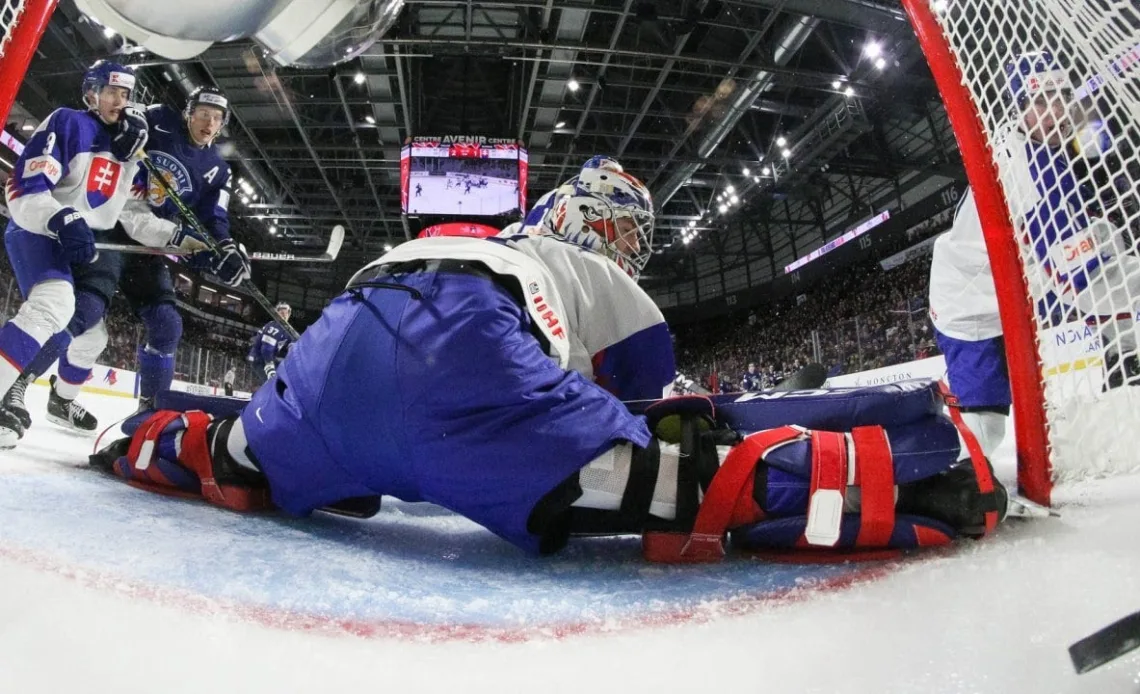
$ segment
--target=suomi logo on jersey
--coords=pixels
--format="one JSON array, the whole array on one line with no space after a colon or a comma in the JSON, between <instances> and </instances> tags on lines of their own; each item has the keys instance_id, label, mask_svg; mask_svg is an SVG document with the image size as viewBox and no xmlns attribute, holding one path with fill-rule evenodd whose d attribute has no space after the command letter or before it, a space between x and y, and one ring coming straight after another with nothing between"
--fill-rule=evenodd
<instances>
[{"instance_id":1,"label":"suomi logo on jersey","mask_svg":"<svg viewBox=\"0 0 1140 694\"><path fill-rule=\"evenodd\" d=\"M153 163L172 189L181 197L192 191L193 187L189 173L183 164L174 157L161 151L150 151L149 155ZM166 201L166 193L162 186L155 180L152 173L148 179L148 201L152 206L161 207Z\"/></svg>"}]
</instances>

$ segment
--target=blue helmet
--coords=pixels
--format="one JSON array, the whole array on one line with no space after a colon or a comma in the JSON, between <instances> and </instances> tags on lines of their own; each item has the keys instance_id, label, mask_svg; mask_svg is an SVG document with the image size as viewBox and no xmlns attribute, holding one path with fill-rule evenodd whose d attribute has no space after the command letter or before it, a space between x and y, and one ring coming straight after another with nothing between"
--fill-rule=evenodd
<instances>
[{"instance_id":1,"label":"blue helmet","mask_svg":"<svg viewBox=\"0 0 1140 694\"><path fill-rule=\"evenodd\" d=\"M121 64L105 60L99 60L89 67L84 74L81 89L84 104L91 110L95 107L87 101L87 93L94 90L97 94L106 86L122 87L128 90L128 100L133 95L136 79L133 69L127 67Z\"/></svg>"},{"instance_id":2,"label":"blue helmet","mask_svg":"<svg viewBox=\"0 0 1140 694\"><path fill-rule=\"evenodd\" d=\"M1023 54L1006 65L1005 70L1008 81L1009 95L1018 106L1023 108L1038 95L1045 92L1072 91L1072 84L1068 74L1048 51Z\"/></svg>"}]
</instances>

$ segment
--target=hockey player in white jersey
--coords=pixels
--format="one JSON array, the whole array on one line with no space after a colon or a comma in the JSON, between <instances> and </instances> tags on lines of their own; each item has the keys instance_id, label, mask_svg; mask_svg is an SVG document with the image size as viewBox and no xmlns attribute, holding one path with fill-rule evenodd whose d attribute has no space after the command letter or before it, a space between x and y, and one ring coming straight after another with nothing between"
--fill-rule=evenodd
<instances>
[{"instance_id":1,"label":"hockey player in white jersey","mask_svg":"<svg viewBox=\"0 0 1140 694\"><path fill-rule=\"evenodd\" d=\"M72 267L86 265L96 257L92 229L110 229L120 220L129 233L147 234L163 224L131 190L143 191L145 178L139 159L147 138L147 121L142 113L128 105L136 79L131 70L114 62L98 61L85 73L82 85L83 110L60 108L49 115L36 129L14 167L5 192L11 217L5 233L5 245L21 291L26 299L15 317L0 329L0 391L7 391L49 337L66 328L75 311ZM81 368L90 368L107 343L107 330L101 321L73 341L65 354L67 362ZM0 448L12 447L24 426L9 410L0 409ZM167 228L160 242L178 245L191 240Z\"/></svg>"},{"instance_id":2,"label":"hockey player in white jersey","mask_svg":"<svg viewBox=\"0 0 1140 694\"><path fill-rule=\"evenodd\" d=\"M1028 265L1029 290L1040 314L1054 308L1077 312L1080 318L1100 325L1101 337L1106 345L1107 385L1115 386L1140 373L1135 354L1131 297L1140 295L1140 259L1125 252L1121 231L1106 219L1092 216L1097 202L1082 188L1074 167L1077 158L1097 157L1106 146L1102 130L1087 120L1074 100L1070 79L1050 52L1023 55L1006 66L1010 117L995 133L994 154L1014 225L1027 254L1037 261ZM946 357L949 385L966 410L966 416L988 455L1002 440L1010 405L1010 389L996 295L979 216L971 191L962 199L951 230L936 240L930 278L930 311L939 345Z\"/></svg>"}]
</instances>

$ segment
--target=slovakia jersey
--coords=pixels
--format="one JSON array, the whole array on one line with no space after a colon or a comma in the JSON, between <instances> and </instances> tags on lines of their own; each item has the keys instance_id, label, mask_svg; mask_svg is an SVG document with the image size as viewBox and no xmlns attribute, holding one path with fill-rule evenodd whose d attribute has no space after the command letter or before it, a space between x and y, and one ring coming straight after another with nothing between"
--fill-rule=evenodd
<instances>
[{"instance_id":1,"label":"slovakia jersey","mask_svg":"<svg viewBox=\"0 0 1140 694\"><path fill-rule=\"evenodd\" d=\"M250 352L253 361L265 364L277 362L279 358L283 357L291 341L289 334L278 321L272 321L261 328L255 336L253 345Z\"/></svg>"},{"instance_id":2,"label":"slovakia jersey","mask_svg":"<svg viewBox=\"0 0 1140 694\"><path fill-rule=\"evenodd\" d=\"M49 219L63 208L70 207L80 213L91 229L110 230L120 218L132 196L132 185L144 180L139 158L121 162L110 151L113 130L104 124L92 113L60 107L43 121L26 144L24 152L17 160L7 184L6 195L11 218L7 229L21 229L32 233L52 236L46 226Z\"/></svg>"},{"instance_id":3,"label":"slovakia jersey","mask_svg":"<svg viewBox=\"0 0 1140 694\"><path fill-rule=\"evenodd\" d=\"M191 141L183 115L169 106L157 105L147 108L146 115L149 127L147 150L152 162L174 190L218 241L231 238L228 210L230 195L230 170L215 146L199 147ZM168 199L164 189L155 181L147 180L147 198L155 214L165 219L179 221L181 217L174 203Z\"/></svg>"},{"instance_id":4,"label":"slovakia jersey","mask_svg":"<svg viewBox=\"0 0 1140 694\"><path fill-rule=\"evenodd\" d=\"M604 256L550 235L519 235L511 238L495 237L484 239L449 237L433 237L406 242L368 266L422 259L450 259L478 261L495 274L517 279L534 325L543 333L549 345L548 354L564 368L577 371L623 400L661 398L670 390L676 373L672 342L663 316L652 300L622 268Z\"/></svg>"},{"instance_id":5,"label":"slovakia jersey","mask_svg":"<svg viewBox=\"0 0 1140 694\"><path fill-rule=\"evenodd\" d=\"M996 140L995 157L1001 164L999 169L1002 183L1018 232L1024 233L1043 269L1044 278L1029 277L1031 283L1043 278L1048 287L1064 295L1082 292L1088 284L1088 274L1099 269L1111 256L1103 256L1096 251L1102 242L1090 237L1090 219L1086 213L1087 203L1083 198L1073 170L1073 164L1066 147L1054 148L1034 140L1011 128Z\"/></svg>"},{"instance_id":6,"label":"slovakia jersey","mask_svg":"<svg viewBox=\"0 0 1140 694\"><path fill-rule=\"evenodd\" d=\"M931 321L940 333L959 340L980 341L996 337L1002 334L995 287L980 220L972 190L968 189L959 204L951 229L938 237L934 244L930 275L929 301Z\"/></svg>"}]
</instances>

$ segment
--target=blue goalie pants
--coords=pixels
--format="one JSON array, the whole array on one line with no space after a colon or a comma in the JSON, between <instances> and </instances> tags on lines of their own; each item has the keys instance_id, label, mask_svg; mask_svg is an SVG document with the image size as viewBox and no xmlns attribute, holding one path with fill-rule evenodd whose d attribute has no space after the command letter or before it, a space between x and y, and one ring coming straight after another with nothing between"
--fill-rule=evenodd
<instances>
[{"instance_id":1,"label":"blue goalie pants","mask_svg":"<svg viewBox=\"0 0 1140 694\"><path fill-rule=\"evenodd\" d=\"M563 370L546 355L530 328L530 317L506 288L484 272L419 270L376 278L386 286L354 289L336 298L293 347L274 378L259 389L241 417L250 447L268 480L275 505L297 516L350 497L387 494L408 501L430 501L466 516L528 552L547 551L545 528L527 526L537 501L619 441L646 446L650 437L643 418L630 413L620 401L576 372Z\"/></svg>"}]
</instances>

